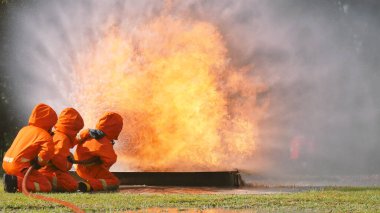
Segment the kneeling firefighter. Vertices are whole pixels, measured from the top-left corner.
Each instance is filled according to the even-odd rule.
[[[91,136],[83,142],[78,144],[77,148],[74,154],[74,158],[79,161],[84,161],[96,158],[100,160],[91,164],[80,164],[76,165],[76,171],[79,176],[87,181],[87,183],[80,183],[79,188],[80,191],[92,191],[113,190],[117,190],[120,183],[117,177],[112,174],[109,170],[112,165],[116,162],[117,156],[113,148],[114,140],[117,140],[123,126],[123,119],[119,114],[111,112],[106,112],[100,119],[96,126],[96,129],[87,130]]]
[[[32,170],[26,183],[26,187],[28,191],[39,192],[51,192],[52,187],[48,179],[42,175],[38,169],[46,165],[53,156],[54,150],[51,133],[51,129],[57,120],[57,114],[51,107],[45,104],[36,105],[31,114],[29,120],[29,125],[22,128],[18,133],[11,146],[5,154],[2,165],[5,172],[3,179],[4,185],[4,191],[11,192],[22,191],[22,182],[28,168],[32,165],[34,166],[34,170]]]
[[[53,191],[64,192],[74,192],[78,190],[78,182],[72,177],[68,171],[71,169],[72,165],[70,149],[77,145],[76,134],[83,128],[84,124],[83,120],[80,114],[75,109],[71,108],[65,108],[59,116],[57,124],[53,127],[55,128],[53,139],[54,147],[54,155],[49,163],[39,171],[43,174],[48,178],[52,185]]]

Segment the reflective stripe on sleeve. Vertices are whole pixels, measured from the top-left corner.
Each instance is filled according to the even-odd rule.
[[[24,163],[25,162],[29,162],[31,160],[23,157],[22,157],[20,161],[20,162]]]
[[[14,158],[13,157],[9,157],[5,156],[3,159],[4,162],[12,163],[14,160]],[[31,160],[23,157],[21,157],[19,161],[22,163],[28,162]]]
[[[3,159],[4,162],[8,162],[9,163],[13,162],[14,158],[5,156]]]

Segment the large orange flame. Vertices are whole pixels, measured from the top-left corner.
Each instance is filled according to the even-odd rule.
[[[75,88],[71,97],[84,118],[87,126],[93,127],[101,114],[108,110],[119,112],[124,118],[124,127],[116,147],[118,155],[118,168],[125,170],[156,171],[185,171],[230,169],[237,168],[248,157],[254,154],[259,129],[258,124],[263,114],[267,104],[259,103],[256,96],[267,88],[258,79],[248,74],[249,68],[237,69],[230,65],[224,41],[217,29],[211,23],[176,18],[163,14],[130,33],[117,26],[110,27],[104,35],[89,51],[85,51],[76,58],[77,63],[74,68],[73,77]]]

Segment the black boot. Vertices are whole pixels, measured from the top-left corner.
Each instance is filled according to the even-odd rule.
[[[4,190],[5,192],[14,193],[17,191],[17,176],[10,175],[6,174],[4,174],[3,177],[3,182]]]
[[[91,192],[92,190],[91,186],[87,183],[82,181],[81,181],[79,182],[78,183],[78,191],[83,192]]]
[[[111,186],[107,186],[107,190],[105,191],[113,192],[117,192],[119,189],[119,185],[109,185]]]

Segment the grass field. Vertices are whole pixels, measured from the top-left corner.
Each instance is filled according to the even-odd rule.
[[[118,211],[137,210],[146,211],[150,208],[178,208],[178,210],[191,209],[225,209],[269,211],[277,212],[280,211],[287,212],[291,211],[304,212],[380,212],[380,188],[334,187],[330,187],[319,190],[287,194],[265,195],[224,195],[220,194],[210,195],[177,194],[150,195],[118,193],[97,193],[91,194],[75,193],[71,194],[65,193],[50,193],[46,195],[74,203],[87,211],[111,212]],[[0,187],[0,210],[5,212],[14,211],[43,212],[58,212],[67,211],[68,209],[55,204],[29,198],[20,193],[13,194],[5,193],[1,184]]]

